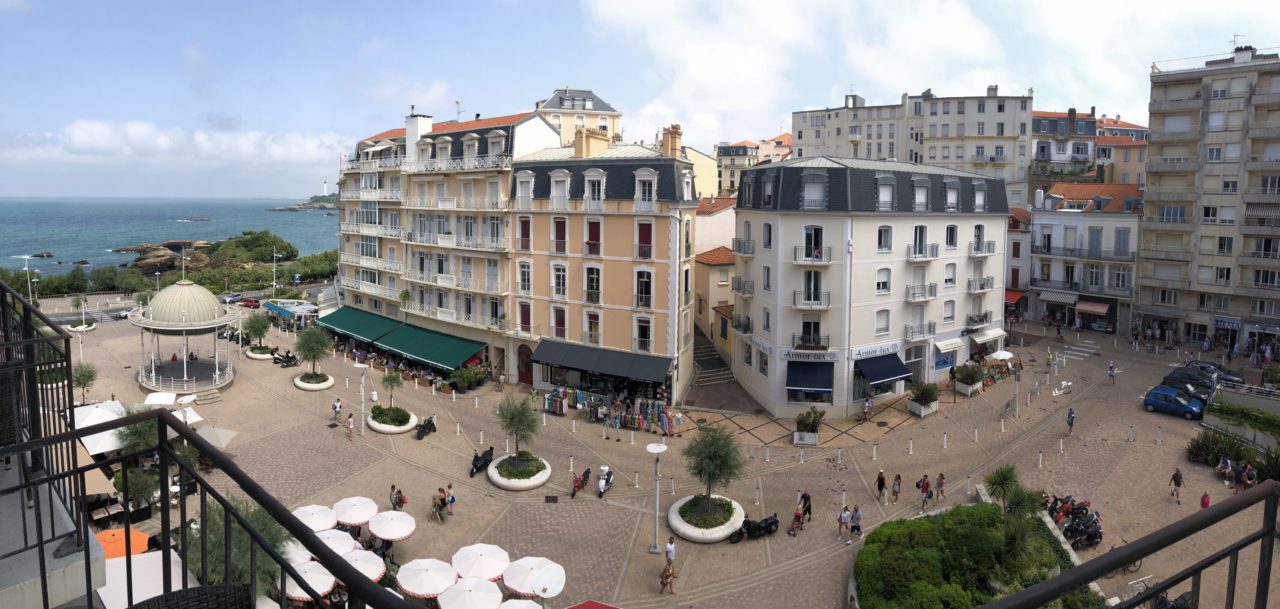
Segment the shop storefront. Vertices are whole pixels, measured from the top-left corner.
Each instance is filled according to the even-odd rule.
[[[461,367],[486,365],[487,344],[407,324],[353,307],[346,306],[317,319],[316,323],[335,334],[335,348],[357,362],[370,364],[382,370],[399,370],[406,379],[447,378],[452,371]]]
[[[1073,311],[1079,297],[1075,294],[1044,290],[1038,294],[1038,301],[1041,308],[1038,312],[1041,320],[1059,324],[1067,325],[1072,319]]]
[[[531,362],[541,369],[535,376],[534,388],[552,393],[570,390],[579,394],[573,403],[596,399],[610,402],[624,397],[629,399],[662,400],[668,395],[672,360],[664,357],[613,350],[542,339],[532,354]]]
[[[1241,353],[1251,358],[1255,365],[1259,365],[1269,346],[1272,362],[1277,355],[1277,350],[1280,346],[1280,322],[1274,320],[1252,319],[1245,319],[1242,327],[1246,338],[1241,346]],[[1254,354],[1258,354],[1255,361]]]
[[[1006,289],[1004,297],[1005,307],[1005,319],[1019,319],[1023,317],[1027,308],[1027,301],[1026,292],[1018,290]]]
[[[852,378],[852,393],[854,400],[888,394],[902,393],[905,389],[905,379],[910,378],[913,374],[900,357],[902,350],[902,341],[897,341],[870,346],[855,348],[852,353],[855,360]]]
[[[960,352],[964,345],[964,338],[952,338],[935,342],[934,347],[936,352],[934,362],[934,382],[949,378],[949,370],[957,365],[960,360]]]
[[[1214,318],[1214,332],[1211,347],[1213,349],[1231,350],[1238,345],[1240,338],[1241,320],[1237,318]]]
[[[1007,334],[1002,328],[989,328],[969,335],[972,344],[970,346],[970,360],[979,363],[983,362],[986,356],[1002,349],[1002,340]]]
[[[781,349],[779,353],[786,366],[785,386],[788,402],[833,404],[834,368],[842,353],[841,351],[824,351]]]
[[[1075,304],[1075,314],[1079,321],[1075,322],[1075,327],[1090,330],[1114,334],[1117,328],[1115,299],[1095,298],[1090,300],[1080,299]]]

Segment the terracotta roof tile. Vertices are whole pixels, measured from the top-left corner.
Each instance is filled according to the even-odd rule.
[[[703,197],[699,202],[696,212],[697,215],[713,215],[727,209],[734,207],[736,204],[736,198],[730,197]]]
[[[1022,224],[1029,226],[1031,223],[1031,214],[1028,209],[1016,207],[1011,207],[1009,210],[1009,215]]]
[[[786,146],[788,147],[792,146],[792,134],[788,132],[789,133],[782,133],[766,141],[775,142],[780,142],[782,146]]]
[[[1132,138],[1124,136],[1098,136],[1096,139],[1096,145],[1101,146],[1116,146],[1120,147],[1143,146],[1147,146],[1147,141],[1143,140],[1133,140]]]
[[[1063,183],[1055,184],[1046,195],[1060,196],[1069,201],[1093,200],[1097,196],[1112,198],[1103,211],[1105,213],[1118,213],[1124,211],[1124,201],[1126,197],[1131,198],[1141,199],[1143,195],[1138,184]],[[1092,205],[1085,210],[1092,211]]]
[[[1106,127],[1136,129],[1146,129],[1146,127],[1138,124],[1131,123],[1113,118],[1101,118],[1099,121],[1099,126]]]
[[[507,115],[462,122],[449,121],[434,123],[431,133],[448,133],[471,130],[514,124],[530,116],[534,112],[526,112],[517,114]]]
[[[731,145],[733,146],[758,148],[758,143],[746,140],[743,140]]]
[[[375,142],[380,140],[405,137],[405,128],[397,128],[395,129],[390,129],[368,138],[365,140]]]
[[[700,253],[695,256],[695,260],[700,263],[711,265],[725,265],[734,264],[735,260],[734,252],[725,246],[719,246],[719,247]]]
[[[727,304],[713,307],[713,311],[727,317],[732,317],[734,310],[734,304]]]

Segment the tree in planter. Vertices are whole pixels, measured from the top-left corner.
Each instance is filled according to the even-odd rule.
[[[82,391],[82,398],[81,403],[87,403],[87,390],[96,382],[97,376],[96,368],[92,364],[81,362],[74,365],[72,369],[72,385]]]
[[[72,299],[70,304],[72,308],[80,312],[81,316],[81,326],[87,326],[87,323],[85,319],[85,308],[87,301],[83,294],[77,294]]]
[[[940,393],[938,386],[932,383],[925,383],[921,384],[913,384],[911,387],[912,401],[918,404],[925,405],[937,401]]]
[[[720,427],[700,427],[698,436],[683,449],[682,453],[686,460],[688,472],[706,486],[705,500],[702,509],[703,513],[708,515],[713,512],[712,493],[716,487],[724,487],[741,476],[745,469],[745,465],[735,438],[730,432]]]
[[[224,581],[227,550],[225,534],[228,516],[220,503],[209,501],[204,526],[189,533],[185,563],[198,573],[201,564],[206,564],[210,581],[202,582],[208,585],[227,583],[249,584],[252,576],[250,556],[252,551],[260,557],[264,554],[261,545],[251,551],[251,545],[257,545],[235,517],[231,517],[230,578]],[[232,507],[266,543],[278,552],[288,536],[283,527],[267,512],[256,504],[233,497],[230,501]],[[257,585],[260,590],[276,590],[280,581],[278,568],[273,561],[258,559]],[[202,538],[201,534],[206,531],[211,533]],[[200,550],[207,546],[207,554]]]
[[[809,433],[818,433],[820,429],[822,421],[825,416],[825,410],[819,410],[816,406],[811,406],[809,410],[800,414],[796,418],[796,423],[797,431]]]
[[[244,322],[244,334],[252,340],[257,341],[257,347],[262,348],[262,340],[266,335],[270,327],[270,319],[264,315],[254,315]]]
[[[956,381],[967,385],[974,386],[980,384],[985,375],[984,371],[979,366],[971,365],[964,365],[955,368]]]
[[[403,386],[403,381],[399,373],[390,368],[381,380],[381,385],[388,393],[391,407],[395,408],[394,399],[394,391]]]
[[[502,399],[497,410],[500,425],[505,432],[515,440],[517,456],[519,455],[521,442],[530,443],[538,429],[538,423],[530,399],[526,396],[509,395]]]
[[[144,505],[151,505],[154,494],[160,490],[160,482],[158,474],[155,470],[145,470],[136,466],[130,466],[116,473],[113,479],[113,487],[120,493],[122,498],[127,496],[129,501],[139,506]],[[125,477],[126,469],[128,481],[127,489],[125,485]]]
[[[988,473],[984,480],[991,495],[1006,505],[1009,497],[1020,486],[1015,467],[1011,464],[1005,464]]]
[[[298,333],[295,343],[295,350],[299,359],[309,363],[311,367],[309,377],[314,379],[323,376],[319,382],[325,381],[328,377],[317,370],[318,363],[329,355],[329,338],[325,331],[317,326],[312,326]]]

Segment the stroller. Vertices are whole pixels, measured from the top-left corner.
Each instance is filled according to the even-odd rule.
[[[791,536],[795,537],[798,531],[803,530],[804,526],[803,512],[798,509],[794,514],[793,520],[787,533]]]

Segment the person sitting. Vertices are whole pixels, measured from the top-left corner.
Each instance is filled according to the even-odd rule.
[[[1232,461],[1224,456],[1221,456],[1215,471],[1218,476],[1226,478],[1230,478],[1232,474]]]

